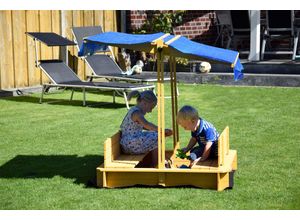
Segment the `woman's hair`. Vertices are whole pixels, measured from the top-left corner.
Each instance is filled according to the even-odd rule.
[[[179,111],[177,115],[177,122],[178,122],[189,120],[194,120],[199,118],[199,115],[197,110],[191,106],[186,105],[182,107]]]
[[[129,101],[130,101],[132,97],[137,96],[137,100],[136,98],[137,103],[141,102],[143,100],[148,103],[152,103],[157,102],[157,98],[153,91],[151,90],[146,90],[142,92],[137,91],[133,91],[128,94],[127,99]]]

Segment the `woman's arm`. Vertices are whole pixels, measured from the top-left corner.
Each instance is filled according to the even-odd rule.
[[[152,123],[147,121],[144,117],[144,116],[141,112],[137,111],[132,114],[132,120],[138,123],[143,126],[144,129],[151,131],[157,131],[158,129],[158,127]]]
[[[132,120],[142,125],[145,130],[154,131],[158,132],[158,127],[152,123],[147,121],[144,117],[144,115],[143,114],[139,112],[134,112],[132,116]],[[165,136],[170,136],[174,133],[173,132],[171,129],[165,129]]]

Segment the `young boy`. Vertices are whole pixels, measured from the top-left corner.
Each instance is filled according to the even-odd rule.
[[[216,158],[218,153],[218,140],[219,134],[216,129],[213,125],[202,118],[200,118],[196,109],[190,106],[183,106],[179,111],[177,115],[177,123],[186,130],[191,131],[191,138],[187,146],[181,150],[185,153],[190,151],[190,158],[191,162],[190,167],[191,167],[199,161],[204,161],[209,158]],[[198,142],[199,146],[194,147]]]

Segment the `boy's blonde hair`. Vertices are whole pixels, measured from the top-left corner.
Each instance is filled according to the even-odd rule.
[[[132,97],[137,96],[137,100],[136,98],[137,103],[141,102],[143,100],[148,103],[157,103],[157,98],[153,91],[151,90],[147,90],[142,92],[137,91],[133,91],[128,94],[127,99],[129,101],[130,101]]]
[[[199,117],[198,111],[194,108],[191,106],[186,105],[182,107],[179,111],[177,115],[177,121],[178,123],[183,121],[192,120],[197,120]]]

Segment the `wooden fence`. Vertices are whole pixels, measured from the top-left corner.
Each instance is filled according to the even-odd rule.
[[[36,86],[49,81],[47,77],[43,75],[40,69],[35,67],[35,52],[33,39],[27,36],[24,32],[54,32],[73,40],[71,27],[101,25],[104,31],[117,31],[117,18],[116,11],[101,10],[93,11],[80,11],[68,10],[64,11],[54,10],[14,10],[12,11],[0,11],[0,89],[21,88],[31,86]],[[86,67],[83,61],[77,57],[77,48],[74,46],[68,46],[69,66],[76,72],[81,79],[85,79],[86,75],[90,74],[90,70]],[[40,59],[58,59],[59,55],[59,47],[48,47],[42,43],[38,49]]]

